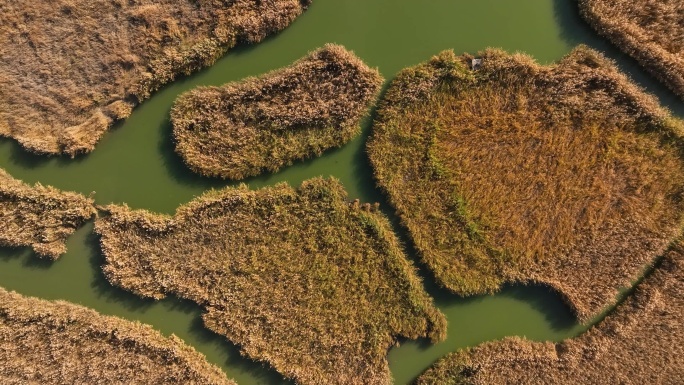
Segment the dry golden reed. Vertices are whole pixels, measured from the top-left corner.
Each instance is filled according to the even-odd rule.
[[[217,176],[235,180],[259,174],[265,170],[274,172],[294,161],[320,155],[325,150],[343,145],[359,133],[361,120],[378,94],[383,81],[377,70],[372,70],[356,56],[341,46],[328,44],[289,66],[257,78],[252,78],[218,87],[202,87],[183,94],[176,101],[171,112],[171,119],[177,152],[192,170],[207,176]]]
[[[684,249],[679,241],[670,249],[654,272],[638,285],[635,292],[616,308],[614,312],[582,336],[559,343],[543,343],[514,338],[484,344],[475,348],[451,354],[440,360],[417,380],[417,385],[492,385],[503,384],[560,385],[575,384],[579,385],[650,384],[677,385],[684,379],[684,324],[681,319],[684,312]]]
[[[607,38],[623,51],[633,57],[649,72],[684,99],[684,3],[680,0],[579,0],[579,6],[582,15],[594,29]]]
[[[235,385],[219,368],[208,363],[205,357],[173,335],[167,338],[149,326],[115,317],[101,315],[92,310],[62,301],[50,301],[22,296],[0,288],[0,380],[5,385],[44,384],[160,384]]]
[[[229,49],[241,42],[253,43],[288,26],[307,7],[309,0],[18,0],[0,3],[0,126],[0,135],[14,138],[24,147],[34,152],[51,154],[62,153],[71,155],[92,150],[105,131],[116,121],[128,117],[133,107],[179,76],[189,74],[212,64]]]
[[[295,189],[285,184],[253,191],[245,186],[210,192],[179,208],[173,217],[132,210],[124,206],[107,206],[108,215],[97,220],[95,231],[101,235],[101,244],[106,260],[103,270],[110,283],[142,296],[156,298],[174,295],[194,301],[206,309],[203,318],[206,327],[239,345],[246,356],[269,364],[284,376],[302,384],[388,384],[392,382],[385,354],[399,337],[411,338],[428,337],[435,341],[444,338],[446,321],[423,288],[414,266],[407,260],[386,218],[369,205],[346,201],[346,192],[336,180],[311,179]]]
[[[432,269],[439,283],[456,293],[468,295],[497,291],[505,282],[538,283],[554,288],[563,296],[583,322],[613,302],[620,288],[628,285],[680,234],[684,191],[684,162],[682,158],[682,122],[671,117],[652,97],[642,92],[599,53],[581,46],[553,66],[540,66],[527,56],[489,49],[480,54],[481,68],[470,70],[472,55],[458,57],[448,50],[426,63],[404,71],[392,82],[378,113],[367,149],[380,186],[386,191],[425,262]]]
[[[96,214],[92,199],[77,193],[61,191],[49,186],[45,187],[38,183],[33,187],[13,178],[5,170],[0,169],[0,246],[11,247],[31,246],[36,253],[41,256],[56,259],[66,251],[66,239],[81,225]]]

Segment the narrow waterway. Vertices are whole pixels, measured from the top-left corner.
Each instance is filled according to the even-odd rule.
[[[402,68],[416,64],[445,49],[453,49],[457,52],[475,52],[489,46],[530,53],[542,63],[554,62],[580,43],[605,51],[628,73],[680,116],[684,116],[684,105],[675,96],[644,73],[636,64],[598,37],[579,17],[574,0],[546,0],[515,2],[499,0],[462,1],[448,0],[413,1],[401,0],[315,0],[310,9],[284,32],[258,45],[235,49],[210,68],[168,86],[137,108],[129,119],[106,135],[93,153],[75,159],[35,156],[25,152],[11,140],[0,140],[0,166],[17,178],[89,194],[94,191],[97,204],[126,203],[132,207],[167,213],[208,189],[232,184],[222,181],[199,177],[188,171],[173,151],[168,116],[172,102],[180,93],[200,85],[217,85],[264,73],[288,64],[328,42],[343,44],[389,79]],[[27,249],[0,249],[0,286],[28,295],[49,299],[61,299],[91,307],[100,312],[146,323],[166,334],[175,334],[204,354],[241,385],[284,383],[283,379],[275,372],[240,356],[237,347],[202,327],[199,308],[191,303],[170,298],[159,302],[143,300],[109,285],[99,270],[102,258],[90,223],[69,239],[67,254],[55,263],[41,261]],[[585,328],[577,324],[558,296],[542,288],[513,286],[496,295],[460,299],[433,286],[430,274],[424,273],[426,286],[449,321],[447,341],[434,345],[419,341],[407,341],[389,352],[391,369],[397,384],[407,384],[438,358],[451,351],[511,335],[525,336],[535,340],[560,340],[580,333]],[[319,158],[299,163],[273,175],[266,175],[245,181],[253,189],[284,181],[296,185],[311,177],[332,175],[342,181],[351,198],[369,202],[380,201],[385,212],[392,212],[376,188],[364,150],[364,144],[371,127],[368,118],[362,135],[350,143]]]

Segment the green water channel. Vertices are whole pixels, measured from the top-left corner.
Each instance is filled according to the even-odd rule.
[[[422,62],[442,50],[451,48],[458,52],[475,52],[488,46],[527,52],[544,64],[557,60],[578,44],[583,43],[605,52],[639,83],[653,93],[679,116],[684,116],[684,105],[671,93],[648,76],[633,62],[597,36],[579,17],[574,0],[531,0],[515,2],[502,0],[461,1],[457,0],[315,0],[309,10],[289,28],[259,45],[234,49],[210,68],[169,85],[135,110],[131,117],[107,134],[93,153],[75,159],[35,156],[25,152],[11,140],[0,140],[0,166],[26,182],[37,182],[88,194],[94,191],[97,204],[126,203],[132,207],[167,213],[206,190],[236,184],[197,176],[189,172],[174,153],[168,116],[173,101],[180,93],[200,85],[217,85],[260,74],[287,65],[325,43],[339,43],[354,51],[371,66],[377,67],[388,80],[402,68]],[[157,302],[141,299],[109,285],[98,270],[103,260],[90,222],[68,240],[68,254],[53,263],[38,259],[27,249],[0,249],[0,286],[28,295],[49,299],[62,299],[92,308],[102,313],[150,324],[165,334],[175,334],[207,356],[209,361],[220,366],[241,385],[287,383],[276,372],[241,356],[237,347],[203,328],[198,307],[192,303],[171,298]],[[524,336],[534,340],[559,340],[576,335],[587,328],[577,323],[557,295],[543,288],[512,286],[495,295],[461,299],[435,287],[429,273],[423,272],[427,288],[449,320],[448,340],[435,345],[422,341],[406,341],[389,352],[390,366],[397,385],[409,383],[435,360],[449,352],[486,341],[513,335]],[[369,202],[379,201],[387,214],[392,212],[376,188],[364,150],[364,144],[370,130],[369,118],[361,136],[340,149],[330,151],[320,158],[298,163],[276,174],[257,177],[245,181],[253,189],[284,181],[294,185],[314,176],[334,176],[342,181],[350,196]]]

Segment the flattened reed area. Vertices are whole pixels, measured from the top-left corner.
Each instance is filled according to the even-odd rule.
[[[468,295],[497,291],[504,282],[534,282],[552,287],[562,294],[583,322],[613,302],[619,289],[626,286],[680,234],[684,185],[684,165],[682,159],[682,123],[660,108],[654,98],[643,93],[600,54],[582,46],[553,66],[539,66],[528,56],[492,50],[481,52],[482,66],[474,71],[469,68],[472,56],[458,57],[448,50],[426,63],[403,71],[392,83],[379,110],[368,149],[376,177],[408,229],[425,263],[432,269],[439,283],[459,294]]]
[[[682,321],[684,310],[684,271],[683,248],[681,242],[668,251],[660,266],[637,287],[636,291],[609,316],[582,336],[556,344],[532,342],[517,338],[511,338],[482,345],[470,350],[451,354],[439,361],[418,379],[417,385],[512,384],[564,384],[590,384],[594,385],[631,384],[679,384],[684,376],[684,327]]]
[[[579,0],[579,5],[582,16],[602,35],[606,37],[623,51],[638,60],[643,67],[684,99],[684,5],[681,0]]]
[[[190,73],[214,63],[216,59],[239,42],[258,42],[266,36],[283,29],[302,12],[311,0],[231,0],[19,0],[1,3],[0,9],[0,135],[15,138],[24,147],[38,153],[74,153],[91,151],[104,132],[117,120],[127,117],[134,106],[177,76]]]
[[[95,384],[114,383],[129,384],[134,383],[157,384],[177,383],[184,384],[216,384],[235,385],[220,369],[208,363],[203,356],[174,336],[166,338],[149,326],[115,317],[103,316],[92,310],[62,301],[53,302],[19,295],[0,288],[0,376],[3,384]]]
[[[173,217],[132,210],[121,206],[107,206],[110,215],[98,219],[94,230],[101,235],[101,246],[107,261],[103,269],[110,283],[142,296],[156,298],[174,295],[192,300],[205,308],[203,319],[206,327],[236,343],[248,357],[268,363],[285,376],[301,384],[390,384],[391,377],[385,355],[398,337],[444,339],[447,323],[422,287],[414,267],[406,258],[386,219],[369,205],[345,201],[346,193],[336,180],[311,179],[295,190],[284,183],[252,192],[245,186],[210,192],[180,208]]]
[[[177,152],[193,171],[209,176],[217,176],[230,179],[239,179],[260,174],[264,170],[274,172],[294,161],[320,155],[325,150],[342,145],[360,133],[360,122],[380,90],[383,80],[378,71],[371,69],[352,53],[337,45],[326,45],[287,67],[262,76],[218,87],[202,87],[183,94],[177,100],[171,112],[171,117]]]
[[[31,246],[38,255],[55,259],[66,251],[66,239],[81,225],[96,214],[92,199],[77,193],[61,191],[52,187],[38,184],[31,186],[13,178],[5,171],[0,168],[0,246],[18,247]]]

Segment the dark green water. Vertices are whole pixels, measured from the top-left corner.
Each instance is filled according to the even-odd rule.
[[[173,152],[168,115],[172,102],[179,93],[200,85],[218,85],[285,66],[323,44],[331,42],[345,45],[389,79],[402,68],[419,63],[444,49],[473,52],[491,46],[529,53],[543,63],[554,62],[581,42],[605,52],[636,80],[680,116],[684,116],[684,106],[676,97],[643,73],[636,64],[598,37],[580,20],[574,0],[543,0],[514,2],[502,0],[459,1],[453,0],[408,1],[402,0],[315,0],[310,9],[287,30],[259,45],[235,49],[209,69],[170,85],[137,108],[129,119],[106,135],[93,153],[76,159],[38,157],[26,153],[10,140],[0,140],[0,166],[24,181],[41,183],[88,194],[93,190],[98,203],[126,203],[133,207],[168,213],[207,189],[225,186],[226,182],[199,177],[190,173]],[[236,347],[201,327],[199,308],[188,302],[169,299],[157,303],[140,299],[110,286],[103,278],[99,270],[102,259],[90,224],[71,237],[68,244],[69,252],[55,263],[42,262],[25,249],[0,249],[0,286],[28,295],[49,299],[63,299],[93,308],[100,312],[150,324],[165,334],[176,334],[220,366],[241,385],[283,383],[282,378],[272,371],[241,357]],[[448,340],[436,345],[410,341],[389,352],[390,365],[397,384],[407,384],[434,361],[450,351],[510,335],[524,336],[536,340],[561,340],[583,331],[556,295],[535,287],[509,287],[497,295],[463,299],[448,294],[432,286],[430,277],[426,274],[426,285],[449,320]],[[332,151],[317,159],[299,163],[278,173],[246,180],[252,189],[284,181],[296,185],[310,177],[332,175],[341,180],[352,198],[381,202],[385,211],[389,209],[375,187],[363,147],[370,128],[366,123],[363,135],[342,148]]]

